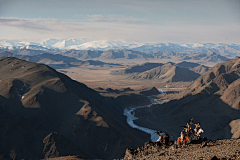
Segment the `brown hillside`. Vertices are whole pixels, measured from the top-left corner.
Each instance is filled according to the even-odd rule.
[[[139,65],[135,65],[122,70],[120,70],[112,71],[111,74],[116,75],[130,74],[133,73],[139,73],[149,70],[153,68],[155,68],[159,66],[161,66],[164,64],[160,63],[150,63],[149,62]]]
[[[180,93],[176,100],[171,101],[162,105],[162,106],[155,109],[154,112],[159,119],[165,119],[163,125],[170,129],[170,127],[177,129],[172,129],[173,134],[177,136],[181,132],[176,130],[189,119],[193,118],[197,121],[201,122],[202,126],[205,130],[203,134],[204,136],[212,139],[221,138],[232,138],[231,128],[234,127],[228,124],[233,120],[239,119],[239,112],[240,114],[239,105],[240,87],[239,83],[240,71],[240,66],[236,67],[240,60],[237,58],[230,60],[212,67],[209,71],[205,73],[195,81],[188,87]],[[161,126],[163,124],[160,122]]]
[[[137,116],[147,112],[153,114],[150,118],[146,116],[146,118],[141,117],[141,119],[134,121],[139,125],[143,124],[146,127],[151,127],[156,130],[161,130],[167,131],[171,136],[174,141],[180,134],[182,128],[179,126],[185,125],[189,119],[194,118],[194,122],[200,122],[204,131],[205,132],[201,135],[210,139],[238,137],[240,132],[239,131],[239,125],[238,121],[233,121],[239,119],[240,112],[239,107],[240,86],[239,85],[240,69],[239,62],[239,58],[235,58],[222,63],[215,66],[201,76],[188,87],[184,91],[180,92],[176,99],[162,104],[156,105],[150,109],[139,109],[135,115]]]
[[[240,108],[240,94],[239,96],[240,90],[240,79],[239,79],[237,80],[236,80],[228,86],[228,88],[226,89],[221,97],[222,100],[230,106],[235,109],[239,110]]]
[[[228,60],[223,63],[218,64],[210,69],[209,71],[205,73],[200,77],[191,85],[184,91],[182,92],[181,96],[185,96],[189,94],[190,94],[194,95],[202,92],[206,92],[210,94],[212,94],[218,91],[221,92],[226,90],[230,84],[236,80],[240,77],[240,65],[236,65],[238,64],[240,60],[239,58],[234,58],[236,59]]]
[[[196,73],[200,74],[201,75],[207,71],[208,71],[210,67],[205,66],[203,65],[199,65],[201,64],[190,62],[184,61],[176,64],[181,67],[185,67],[188,68]]]
[[[209,70],[209,67],[207,67],[203,65],[200,65],[193,68],[190,68],[190,70],[195,71],[193,72],[197,73],[201,75]]]
[[[175,82],[184,81],[182,82],[188,81],[192,81],[198,78],[200,75],[192,71],[187,68],[183,67],[179,67],[176,65],[172,63],[167,63],[162,66],[160,66],[144,72],[142,73],[133,74],[133,75],[128,78],[133,79],[142,79],[140,80],[147,79],[152,79],[159,80],[159,82],[164,83],[171,82]]]
[[[83,84],[73,80],[66,76],[45,65],[27,62],[14,58],[0,58],[0,106],[10,114],[20,116],[29,121],[46,129],[48,133],[41,137],[35,141],[42,141],[46,136],[54,131],[63,136],[79,150],[78,155],[85,157],[86,154],[91,156],[86,158],[102,158],[106,159],[119,158],[124,154],[126,147],[135,147],[144,143],[149,137],[144,133],[131,128],[127,125],[120,106],[113,101],[109,102],[95,91]],[[53,145],[57,148],[49,157],[56,156],[58,151],[61,156],[72,154],[68,148],[66,152],[60,149],[58,145]],[[34,160],[46,157],[42,153],[43,149],[43,145],[37,145],[32,148],[41,148],[38,154],[30,153]],[[16,155],[24,154],[23,159],[29,156],[16,150]],[[19,138],[28,141],[32,141],[23,135]],[[62,143],[58,138],[54,138],[54,143]],[[23,148],[20,144],[14,148]],[[4,154],[11,151],[10,147]],[[12,142],[6,143],[11,146]],[[12,132],[16,132],[13,127]],[[3,146],[1,140],[0,145]],[[34,135],[34,132],[29,133]]]

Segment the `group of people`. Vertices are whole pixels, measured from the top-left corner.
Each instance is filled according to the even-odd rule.
[[[200,125],[200,122],[196,123],[197,124],[193,123],[193,118],[189,120],[188,120],[187,124],[184,126],[180,126],[184,128],[183,129],[181,132],[180,136],[177,141],[179,147],[180,144],[185,144],[189,139],[191,135],[196,135],[194,136],[200,137],[200,134],[204,132]],[[160,131],[155,132],[159,135],[159,137],[157,141],[155,143],[159,144],[160,143],[164,144],[168,144],[169,140],[169,136],[165,131],[163,135],[162,133],[164,132]],[[193,126],[195,126],[194,131],[191,126],[195,125]]]
[[[191,136],[189,135],[193,134],[197,136],[201,136],[199,135],[204,132],[203,131],[201,132],[199,131],[202,130],[201,125],[200,127],[200,122],[196,123],[197,124],[193,123],[193,118],[189,120],[188,120],[187,124],[184,126],[180,126],[184,128],[183,129],[181,132],[181,137],[185,135],[186,136]],[[195,125],[194,134],[193,132],[193,128],[192,130],[191,125]]]
[[[196,123],[197,124],[193,123],[193,118],[189,120],[188,120],[187,124],[184,126],[180,126],[184,128],[183,129],[180,134],[180,136],[177,141],[178,146],[180,146],[181,144],[185,144],[187,143],[185,142],[190,140],[190,136],[193,135],[198,136],[196,137],[200,137],[200,134],[204,132],[200,125],[200,122]],[[195,125],[195,129],[193,130],[191,127],[191,125]]]

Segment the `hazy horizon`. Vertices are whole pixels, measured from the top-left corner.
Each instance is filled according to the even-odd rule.
[[[181,1],[168,1],[164,0],[158,1],[141,1],[131,0],[133,1],[120,0],[112,1],[108,0],[96,1],[98,0],[81,1],[73,0],[67,1],[59,0],[41,1],[19,0],[0,0],[0,39],[6,39],[11,40],[13,39],[22,40],[26,39],[31,40],[38,40],[59,38],[64,39],[80,39],[84,38],[95,41],[121,41],[141,43],[164,43],[168,42],[175,43],[228,43],[240,44],[240,1],[237,0],[229,1],[224,0],[200,1],[185,0]]]

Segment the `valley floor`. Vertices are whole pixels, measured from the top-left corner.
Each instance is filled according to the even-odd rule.
[[[75,80],[85,84],[89,87],[94,89],[99,87],[103,88],[107,88],[118,89],[130,87],[132,89],[137,90],[145,88],[150,88],[154,87],[159,88],[165,88],[166,86],[169,88],[184,88],[191,84],[191,82],[183,82],[165,83],[161,83],[160,84],[158,80],[132,80],[126,79],[128,75],[111,75],[110,72],[115,69],[111,69],[107,68],[106,69],[99,67],[100,68],[94,67],[87,67],[89,68],[81,67],[73,67],[69,68],[63,69],[58,69],[58,71],[63,73],[67,75],[71,78]]]

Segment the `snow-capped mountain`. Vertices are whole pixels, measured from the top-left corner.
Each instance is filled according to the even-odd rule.
[[[190,43],[186,44],[166,43],[156,43],[158,44],[150,43],[132,43],[124,41],[93,41],[86,39],[48,39],[40,42],[25,41],[15,40],[0,40],[0,49],[23,49],[46,50],[72,50],[70,49],[79,50],[107,50],[126,49],[138,51],[173,51],[183,53],[209,53],[214,52],[218,54],[229,56],[231,55],[233,56],[240,55],[240,45],[236,44],[214,43]]]

